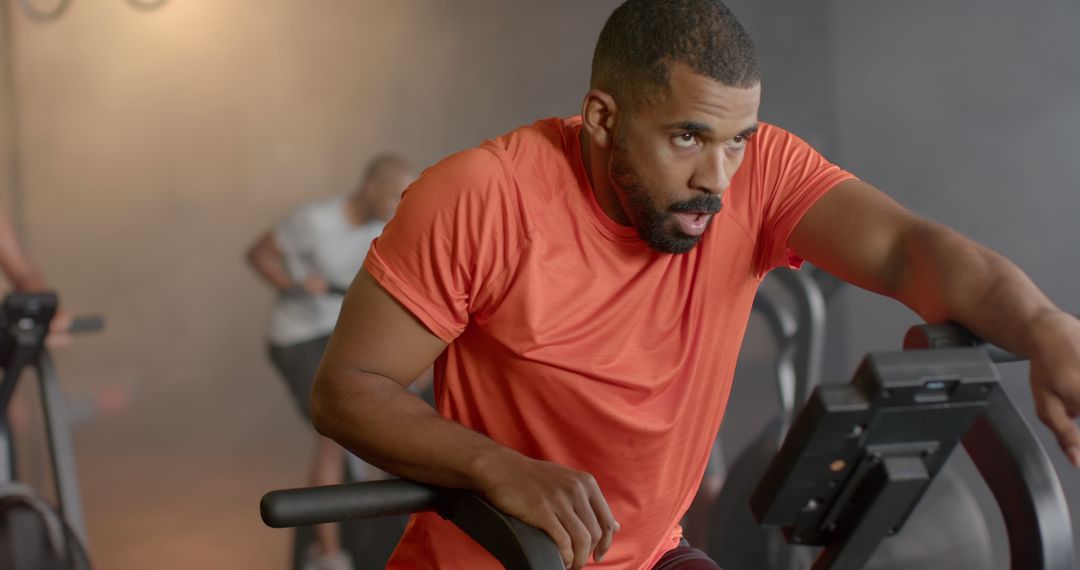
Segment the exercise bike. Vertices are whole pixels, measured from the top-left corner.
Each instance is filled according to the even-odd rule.
[[[64,400],[55,366],[44,343],[58,306],[58,297],[52,293],[13,293],[6,297],[0,310],[0,367],[4,368],[0,387],[0,566],[17,570],[51,570],[55,568],[89,570],[90,563],[85,550],[86,533],[78,487],[76,468]],[[33,367],[37,373],[58,502],[55,509],[38,496],[29,486],[19,482],[15,451],[8,413],[19,381],[27,367]],[[102,330],[104,322],[98,317],[75,318],[68,331],[74,333]]]
[[[823,546],[812,565],[814,570],[850,570],[863,568],[877,547],[904,528],[907,518],[958,442],[963,441],[1005,515],[1013,569],[1062,570],[1074,568],[1071,523],[1059,480],[1039,442],[1002,389],[990,354],[1002,359],[1004,352],[984,344],[957,324],[913,328],[904,343],[909,352],[870,353],[851,384],[819,386],[813,390],[778,453],[769,464],[753,495],[753,512],[763,524],[781,527],[785,538],[794,544]],[[545,533],[501,512],[473,493],[399,480],[273,491],[263,497],[260,510],[265,524],[275,528],[408,513],[434,511],[461,528],[510,570],[554,570],[563,568],[557,549]]]

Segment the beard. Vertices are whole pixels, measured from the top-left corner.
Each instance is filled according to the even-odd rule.
[[[674,218],[674,214],[680,212],[705,212],[714,214],[721,209],[721,197],[711,194],[702,194],[690,200],[672,203],[665,209],[658,208],[650,196],[660,194],[652,191],[633,167],[627,154],[625,140],[620,136],[616,136],[611,165],[611,176],[616,191],[625,197],[624,204],[625,213],[641,239],[653,250],[661,253],[682,254],[689,252],[698,244],[702,236],[691,236],[684,233]],[[706,224],[711,225],[714,216],[710,216]]]

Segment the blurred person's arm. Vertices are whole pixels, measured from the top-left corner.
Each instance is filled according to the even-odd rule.
[[[31,292],[48,290],[48,286],[40,272],[24,252],[18,240],[13,227],[6,215],[0,210],[0,264],[5,274],[11,282],[15,290]]]
[[[327,292],[328,285],[323,277],[315,273],[311,273],[306,276],[302,283],[295,283],[286,268],[284,255],[275,238],[273,231],[266,231],[249,249],[247,253],[248,262],[265,281],[280,291],[288,291],[296,287],[301,287],[310,294],[319,295]]]
[[[316,376],[312,399],[312,418],[317,430],[381,469],[405,478],[435,485],[473,490],[487,498],[499,509],[547,532],[559,547],[565,562],[579,569],[593,552],[599,560],[607,550],[618,527],[594,478],[589,474],[549,462],[532,459],[456,422],[449,421],[406,388],[432,364],[448,345],[413,317],[362,269],[348,291],[341,314]]]
[[[1017,266],[999,254],[943,226],[914,215],[870,185],[855,179],[840,183],[814,205],[797,225],[788,243],[793,251],[809,262],[860,287],[895,298],[930,322],[956,321],[988,341],[1031,360],[1031,385],[1038,416],[1055,434],[1064,453],[1080,468],[1080,431],[1073,420],[1080,412],[1080,321],[1056,307]]]
[[[0,266],[16,291],[27,292],[42,292],[51,289],[40,272],[24,251],[6,214],[0,210]],[[71,343],[71,336],[67,333],[74,318],[65,309],[59,308],[50,325],[50,334],[47,340],[48,346],[62,346]]]

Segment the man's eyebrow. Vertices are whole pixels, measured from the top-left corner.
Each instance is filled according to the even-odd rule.
[[[670,130],[675,130],[696,133],[712,133],[713,129],[706,124],[693,121],[679,121],[681,122],[672,123],[666,127]]]
[[[681,121],[668,125],[668,130],[675,130],[683,132],[711,134],[714,132],[712,128],[706,124],[694,121]],[[735,136],[748,137],[755,133],[759,130],[759,124],[755,123]]]
[[[759,130],[759,125],[760,124],[756,123],[741,132],[737,135],[745,138],[751,136]]]

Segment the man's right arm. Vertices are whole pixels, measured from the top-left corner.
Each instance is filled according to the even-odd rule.
[[[316,429],[375,465],[398,476],[430,484],[472,490],[484,496],[501,510],[547,532],[558,546],[568,567],[583,567],[592,552],[600,559],[607,550],[618,526],[592,475],[552,463],[531,459],[455,422],[445,419],[405,388],[437,358],[447,346],[377,284],[366,271],[362,269],[350,288],[315,380],[312,399],[312,416]]]
[[[294,287],[299,286],[312,295],[324,294],[329,288],[324,278],[316,273],[309,274],[302,283],[295,283],[285,267],[284,255],[272,231],[267,231],[249,249],[247,253],[248,262],[265,281],[280,291],[286,291]]]

